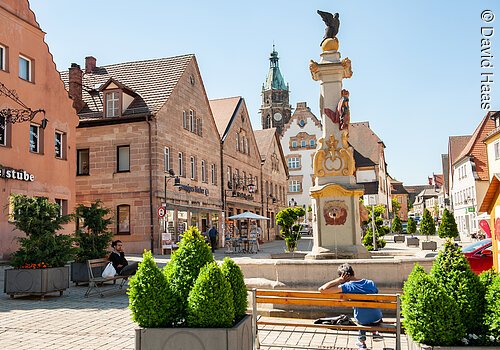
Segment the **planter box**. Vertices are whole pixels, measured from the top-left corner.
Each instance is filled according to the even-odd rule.
[[[252,315],[246,315],[238,324],[231,328],[140,328],[136,329],[135,343],[135,350],[168,350],[173,349],[208,350],[253,350]]]
[[[50,293],[59,292],[61,296],[65,290],[69,287],[69,266],[58,268],[36,269],[5,269],[4,292],[12,298],[16,295],[40,295],[43,299],[46,294]]]
[[[434,251],[437,250],[437,242],[433,241],[422,241],[421,244],[421,249],[424,250],[430,250]]]
[[[452,350],[457,349],[472,350],[498,350],[498,347],[492,346],[431,346],[414,342],[409,335],[406,335],[407,338],[408,350]]]
[[[406,240],[406,245],[409,246],[419,246],[419,239],[416,237],[407,237]]]
[[[79,283],[88,283],[89,281],[89,275],[88,271],[87,262],[82,263],[78,262],[72,262],[71,265],[71,281],[77,285],[77,287]],[[101,276],[104,269],[104,267],[95,267],[94,269],[93,267],[94,276]]]
[[[392,237],[394,237],[394,242],[403,242],[404,244],[405,240],[405,236],[403,235],[396,234]]]

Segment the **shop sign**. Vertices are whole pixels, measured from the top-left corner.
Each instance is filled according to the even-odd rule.
[[[248,200],[252,200],[254,199],[253,195],[241,192],[238,192],[234,191],[232,197],[244,198],[242,199]]]
[[[11,179],[23,181],[32,182],[35,180],[35,176],[21,169],[16,169],[5,167],[1,167],[0,165],[0,178]]]
[[[207,196],[209,195],[209,191],[208,189],[197,186],[183,185],[178,185],[179,191],[185,191],[189,193],[193,193],[191,192],[203,194]]]

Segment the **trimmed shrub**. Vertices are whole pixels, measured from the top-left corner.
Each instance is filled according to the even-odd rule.
[[[413,235],[416,231],[416,222],[413,217],[409,217],[408,219],[407,226],[407,232],[408,234]]]
[[[446,210],[445,208],[438,230],[438,236],[441,238],[447,238],[452,239],[458,236],[459,234],[456,222],[453,213],[450,213],[447,208]]]
[[[142,327],[156,328],[172,326],[176,318],[177,310],[177,303],[164,275],[157,266],[150,251],[145,251],[141,262],[135,275],[130,278],[128,293],[129,297],[129,307],[132,313],[132,319]]]
[[[485,312],[484,323],[487,330],[488,334],[494,337],[498,340],[500,340],[500,277],[494,277],[491,283],[487,288],[485,299],[486,303],[485,308]]]
[[[431,270],[431,275],[437,283],[447,294],[455,300],[458,305],[461,314],[460,321],[468,333],[476,333],[481,331],[484,312],[484,288],[477,275],[473,273],[468,262],[462,253],[460,247],[456,246],[449,239],[445,244],[444,249],[440,251],[435,261]]]
[[[392,230],[393,232],[400,233],[402,230],[402,224],[400,219],[398,215],[396,215],[393,220],[392,225]]]
[[[416,264],[403,286],[402,305],[403,323],[406,331],[414,341],[430,345],[453,345],[459,342],[466,334],[465,329],[460,319],[460,311],[457,304],[453,298],[448,295],[420,265]]]
[[[183,233],[183,237],[179,245],[179,249],[173,253],[169,265],[164,271],[174,294],[179,301],[179,320],[181,321],[186,318],[187,304],[187,300],[190,292],[198,276],[202,267],[209,263],[214,261],[210,248],[197,228],[193,226]]]
[[[492,269],[481,272],[479,276],[479,279],[485,289],[486,290],[492,283],[494,279],[500,277],[492,268]]]
[[[233,260],[228,257],[226,257],[223,262],[221,268],[222,273],[231,286],[233,297],[235,316],[235,321],[237,322],[245,316],[248,304],[247,291],[245,283],[243,274],[240,268]]]
[[[230,283],[225,278],[216,262],[211,262],[202,268],[196,281],[188,297],[187,318],[187,325],[190,327],[232,327],[235,315],[233,300],[233,294]]]
[[[436,232],[434,221],[430,213],[426,208],[424,211],[421,224],[420,227],[420,233],[426,235],[427,241],[429,235],[434,235]]]

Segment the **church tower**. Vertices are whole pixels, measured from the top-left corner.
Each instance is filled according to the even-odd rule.
[[[278,54],[273,44],[273,50],[270,56],[270,67],[266,81],[262,88],[262,104],[260,108],[262,127],[264,129],[275,127],[279,135],[282,136],[283,130],[283,126],[291,119],[291,106],[289,103],[289,87],[285,82],[279,68],[279,62]]]

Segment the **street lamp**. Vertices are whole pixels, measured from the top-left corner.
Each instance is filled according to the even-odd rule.
[[[0,116],[4,117],[6,122],[12,124],[24,122],[28,121],[32,121],[38,113],[43,113],[43,118],[41,122],[41,128],[44,129],[46,128],[48,121],[45,116],[45,110],[41,109],[35,110],[34,111],[21,101],[15,90],[11,90],[7,88],[4,84],[0,82],[0,96],[5,96],[13,101],[22,107],[21,109],[17,109],[5,108],[0,109]]]
[[[168,175],[165,175],[164,180],[164,198],[165,204],[166,206],[167,196],[167,186],[168,182],[172,179],[174,179],[174,187],[178,187],[182,184],[180,184],[180,179],[177,175],[176,177],[174,170],[173,172],[173,169],[169,169],[168,171]]]

